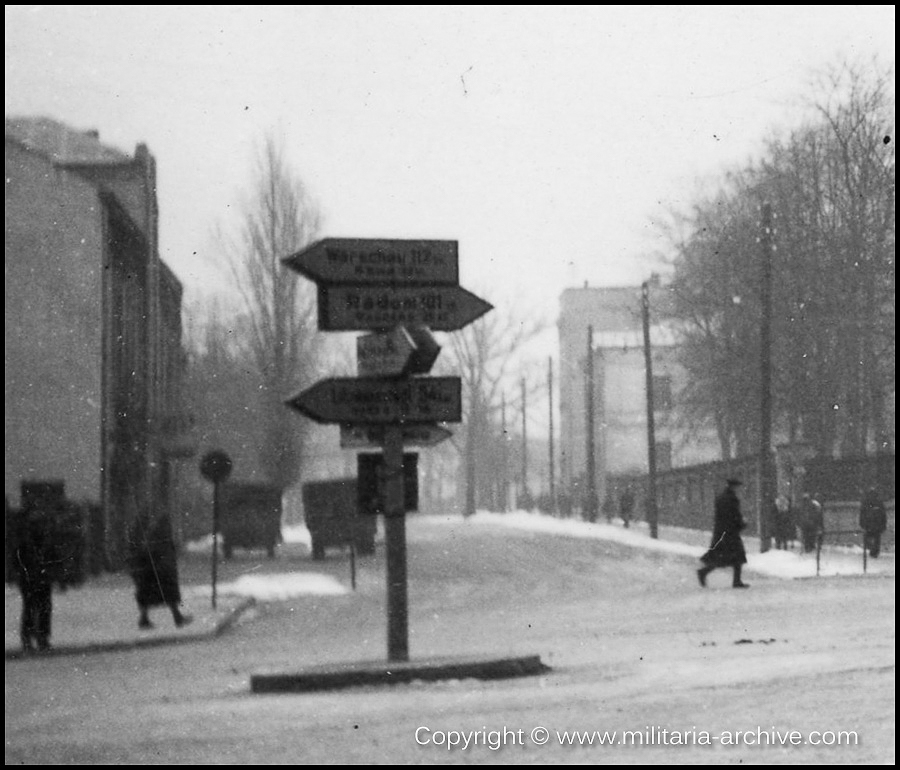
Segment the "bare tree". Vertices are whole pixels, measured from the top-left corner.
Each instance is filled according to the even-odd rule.
[[[282,265],[281,259],[306,246],[317,236],[321,223],[320,211],[300,178],[290,167],[281,142],[270,136],[261,144],[239,222],[232,230],[218,229],[217,241],[224,254],[243,304],[245,325],[239,331],[239,344],[255,365],[260,398],[259,420],[265,437],[259,451],[262,468],[272,482],[284,488],[299,479],[299,464],[306,428],[305,421],[292,417],[284,406],[284,399],[313,380],[318,373],[317,358],[322,338],[317,331],[315,290],[308,282],[300,281]]]
[[[529,364],[523,355],[523,348],[548,327],[547,321],[522,313],[513,312],[505,314],[495,310],[451,336],[447,353],[441,357],[441,369],[461,376],[464,396],[463,411],[464,440],[455,444],[461,453],[464,466],[464,515],[474,515],[479,498],[485,504],[493,503],[497,492],[496,480],[501,477],[505,440],[500,429],[500,409],[504,384],[511,389],[517,386]],[[531,364],[536,370],[539,366],[537,359]],[[532,381],[538,382],[539,378],[533,376]]]
[[[784,137],[771,139],[760,162],[727,175],[717,195],[697,203],[692,213],[681,218],[682,232],[672,241],[675,254],[674,313],[686,329],[682,360],[690,375],[680,399],[682,420],[689,424],[715,423],[725,456],[752,453],[758,436],[759,370],[760,272],[759,205],[768,200],[775,213],[774,297],[772,319],[775,340],[773,393],[778,431],[790,439],[802,437],[823,454],[861,455],[871,446],[888,447],[892,440],[888,403],[894,380],[894,166],[892,102],[887,77],[845,63],[830,71],[814,97],[814,119]]]

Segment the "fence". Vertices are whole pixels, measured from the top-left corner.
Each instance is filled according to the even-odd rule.
[[[758,534],[760,509],[768,512],[769,506],[761,506],[758,484],[758,461],[756,456],[729,461],[723,461],[669,470],[656,476],[658,524],[704,530],[711,530],[715,497],[723,490],[726,478],[737,477],[743,482],[740,492],[743,513],[748,523],[747,534]],[[859,526],[859,500],[864,489],[875,484],[886,503],[888,514],[888,527],[882,539],[883,547],[893,550],[895,540],[894,501],[895,480],[894,455],[882,455],[873,457],[840,459],[814,458],[805,462],[805,489],[820,494],[824,503],[825,529],[832,532],[857,530]],[[634,513],[637,518],[646,518],[647,475],[614,477],[609,480],[610,490],[618,490],[630,483],[637,489],[638,498]],[[858,544],[858,537],[849,534],[845,537],[828,537],[829,544],[850,545]]]

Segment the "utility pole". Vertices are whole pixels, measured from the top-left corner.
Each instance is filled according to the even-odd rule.
[[[653,386],[652,363],[650,332],[650,321],[649,282],[645,281],[642,285],[642,316],[645,366],[647,418],[648,454],[648,483],[646,507],[646,512],[651,538],[657,539],[658,535],[658,516],[656,482],[655,414]]]
[[[553,402],[553,363],[552,356],[548,358],[548,383],[549,405],[549,455],[548,459],[549,475],[549,495],[550,511],[553,516],[557,514],[555,488],[554,447]]]
[[[584,506],[585,506],[584,517],[588,522],[596,522],[598,505],[596,489],[594,420],[594,390],[593,339],[593,327],[589,324],[587,338],[586,382],[585,387],[586,409],[586,482]]]
[[[501,506],[503,512],[508,512],[509,492],[508,443],[508,436],[506,427],[505,406],[505,393],[501,393],[501,422],[502,444],[502,467],[501,490],[502,499]]]
[[[771,204],[763,201],[761,213],[761,260],[760,283],[761,310],[762,314],[760,330],[760,416],[758,532],[761,552],[766,553],[770,548],[769,510],[775,497],[774,466],[771,447],[771,355],[772,275],[772,254],[775,249],[773,242],[774,229],[772,222],[773,217]]]
[[[524,378],[521,381],[522,417],[522,496],[526,504],[530,505],[530,496],[528,488],[528,462],[527,439],[526,404],[526,382]]]

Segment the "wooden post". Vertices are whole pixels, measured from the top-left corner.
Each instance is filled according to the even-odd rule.
[[[385,509],[386,563],[387,585],[388,661],[409,661],[408,634],[408,596],[404,493],[403,447],[401,426],[395,424],[386,426],[384,447],[385,493]]]

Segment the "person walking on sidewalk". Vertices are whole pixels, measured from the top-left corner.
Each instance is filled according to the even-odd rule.
[[[165,605],[170,609],[176,627],[181,627],[191,622],[193,618],[182,613],[179,606],[182,602],[179,584],[176,550],[169,517],[164,513],[153,521],[148,515],[138,515],[129,538],[130,553],[129,566],[135,586],[135,596],[139,611],[139,629],[154,628],[149,616],[149,608]]]
[[[714,528],[710,547],[701,558],[705,565],[696,571],[701,586],[705,587],[707,575],[717,567],[731,567],[733,571],[732,587],[737,588],[745,588],[749,587],[741,578],[742,567],[747,561],[745,550],[740,533],[746,527],[736,490],[742,483],[739,479],[731,478],[726,481],[726,487],[716,498],[715,505]]]
[[[878,494],[877,489],[873,486],[866,491],[861,502],[859,520],[860,526],[863,530],[865,546],[870,556],[876,558],[880,555],[881,539],[887,524],[886,509]]]
[[[22,647],[24,654],[50,651],[53,578],[52,570],[55,560],[51,526],[51,512],[47,509],[46,500],[24,501],[23,508],[16,515],[15,539],[12,568],[22,596],[22,607],[20,633]],[[10,509],[7,503],[7,519],[10,519]]]

